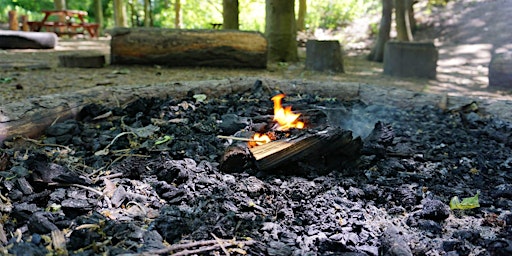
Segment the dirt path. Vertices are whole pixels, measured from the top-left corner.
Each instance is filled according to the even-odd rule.
[[[388,86],[432,93],[444,93],[455,96],[478,96],[512,100],[512,90],[504,91],[488,87],[487,68],[492,52],[512,49],[510,28],[506,24],[506,18],[512,10],[512,2],[506,0],[478,1],[461,0],[452,2],[444,9],[435,10],[428,23],[435,27],[423,31],[417,38],[432,38],[439,48],[438,75],[436,80],[412,79],[399,79],[382,75],[382,64],[365,61],[365,55],[358,54],[348,49],[345,59],[345,74],[329,74],[305,71],[303,61],[295,64],[283,65],[271,64],[267,70],[234,70],[210,68],[169,68],[157,66],[109,66],[99,69],[78,69],[58,67],[58,55],[80,52],[99,52],[108,56],[110,51],[108,37],[98,40],[62,39],[55,50],[13,50],[0,52],[0,104],[16,101],[29,97],[71,91],[98,86],[137,85],[163,83],[186,80],[203,80],[245,77],[270,78],[296,80],[350,82],[383,86]],[[301,56],[304,57],[304,50],[301,48]]]

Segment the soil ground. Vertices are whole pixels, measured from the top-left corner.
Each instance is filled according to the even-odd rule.
[[[299,49],[301,61],[293,64],[274,63],[264,70],[237,70],[213,68],[172,68],[157,66],[127,66],[109,65],[99,69],[59,68],[58,56],[63,54],[96,52],[104,54],[109,60],[110,46],[110,38],[104,37],[96,40],[84,39],[61,39],[54,50],[9,50],[0,52],[0,104],[2,104],[40,95],[58,93],[99,86],[134,85],[169,83],[176,81],[221,79],[231,77],[249,77],[320,81],[354,82],[382,86],[388,86],[432,93],[444,93],[454,96],[460,95],[490,97],[504,99],[512,99],[512,89],[488,88],[488,65],[492,52],[512,49],[510,28],[506,24],[507,13],[512,12],[512,2],[504,0],[479,1],[455,1],[444,8],[434,9],[432,15],[422,17],[419,23],[421,28],[416,35],[416,40],[433,40],[440,51],[436,80],[398,78],[382,75],[382,63],[369,62],[365,59],[370,45],[358,43],[345,45],[346,54],[344,58],[345,74],[335,74],[306,71],[304,67],[305,49]],[[355,38],[360,33],[367,31],[361,23],[356,22],[347,31]]]

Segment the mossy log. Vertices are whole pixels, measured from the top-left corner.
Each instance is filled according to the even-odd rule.
[[[187,30],[152,28],[117,28],[112,31],[111,50],[111,64],[132,64],[178,66],[201,66],[243,68],[266,68],[267,60],[267,42],[264,36],[258,32],[231,30]]]

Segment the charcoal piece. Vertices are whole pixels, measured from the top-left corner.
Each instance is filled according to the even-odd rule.
[[[389,225],[384,232],[380,239],[381,243],[381,251],[380,255],[389,256],[413,256],[412,252],[402,233],[393,225]]]
[[[22,178],[18,178],[17,181],[19,189],[23,192],[24,195],[28,195],[33,193],[34,191],[33,187],[28,182],[24,177],[20,177]]]
[[[127,194],[125,188],[124,190],[124,186],[119,186],[114,192],[112,196],[111,200],[113,207],[118,208],[123,203],[126,198]]]
[[[225,135],[232,135],[246,127],[247,127],[248,123],[246,119],[239,116],[235,114],[225,114],[221,116],[221,121],[222,121],[219,125],[220,131],[221,129],[220,134]]]
[[[457,255],[467,255],[469,254],[468,250],[469,249],[464,246],[464,242],[463,241],[453,240],[442,241],[442,247],[445,252],[448,252],[455,251],[460,254]]]
[[[79,128],[77,122],[74,120],[68,120],[66,121],[61,123],[57,123],[51,126],[46,129],[46,134],[49,136],[55,136],[70,135],[74,135],[79,133]]]
[[[142,240],[144,242],[141,248],[142,252],[146,251],[162,249],[166,247],[163,243],[163,239],[161,235],[156,231],[154,230],[150,230],[152,231],[145,231]]]
[[[44,183],[54,183],[77,184],[86,185],[90,183],[79,176],[64,166],[53,163],[45,156],[41,154],[36,155],[31,157],[27,161],[28,167],[33,171],[32,175],[32,179],[37,182]]]
[[[426,198],[428,199],[423,200],[422,205],[423,203],[423,208],[419,214],[421,218],[426,219],[428,219],[436,221],[441,221],[447,218],[448,218],[449,214],[450,214],[449,207],[445,204],[439,200],[435,199],[430,199]]]
[[[364,140],[364,146],[362,150],[362,154],[369,155],[376,155],[382,157],[386,155],[386,150],[392,143],[395,136],[394,132],[390,124],[386,124],[380,121],[375,124],[374,128],[368,136]]]
[[[497,256],[507,256],[512,255],[512,240],[504,239],[497,239],[488,243],[487,250],[489,251],[490,255]]]
[[[51,254],[48,250],[48,249],[41,245],[37,245],[33,243],[29,242],[23,242],[19,243],[15,243],[8,249],[9,255],[35,255],[39,256]]]
[[[176,206],[172,206],[168,207],[164,207],[161,211],[160,215],[153,223],[157,231],[161,234],[164,239],[170,243],[174,243],[180,240],[183,235],[188,233],[191,231],[192,217],[187,213],[182,211]]]
[[[93,208],[93,206],[88,200],[80,199],[66,199],[61,202],[61,206],[65,208],[69,208],[83,210],[89,210]]]
[[[49,233],[54,230],[58,230],[58,227],[52,222],[53,220],[53,216],[48,212],[35,212],[30,218],[28,223],[28,227],[30,231],[34,233],[45,234]]]
[[[267,251],[267,255],[274,255],[278,256],[287,255],[292,255],[292,248],[282,242],[276,241],[271,241],[268,245]]]
[[[438,223],[432,220],[419,219],[417,223],[419,228],[426,231],[430,232],[433,234],[441,234],[442,232],[442,226]]]

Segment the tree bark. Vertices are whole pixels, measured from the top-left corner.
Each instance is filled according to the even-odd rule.
[[[66,0],[54,0],[54,5],[56,10],[62,10],[66,9]]]
[[[307,1],[305,0],[299,0],[299,5],[297,23],[297,29],[298,31],[302,31],[306,30],[305,22],[305,18],[307,13]]]
[[[223,29],[233,29],[238,30],[239,28],[239,1],[237,0],[223,0]]]
[[[181,1],[179,0],[175,0],[174,6],[175,16],[175,27],[176,29],[180,29],[182,26],[181,21],[182,23],[181,14]]]
[[[115,27],[127,27],[127,14],[125,6],[123,0],[114,0],[114,13],[115,23]]]
[[[397,39],[400,41],[413,41],[413,38],[410,24],[409,15],[409,8],[410,0],[395,0],[395,18],[397,34]]]
[[[390,40],[390,35],[392,19],[393,4],[393,0],[382,0],[382,15],[379,27],[379,31],[378,33],[377,40],[369,56],[369,60],[378,62],[382,62],[384,57],[384,51],[385,43]]]
[[[111,42],[111,64],[140,64],[174,66],[198,66],[262,68],[266,68],[267,42],[263,35],[257,32],[248,32],[229,30],[185,30],[150,28],[118,28],[113,30]]]
[[[281,61],[285,62],[294,61],[298,61],[298,57],[296,35],[296,27],[294,9],[294,0],[266,0],[266,26],[265,33],[267,37],[269,45],[269,55],[268,57],[270,61]]]
[[[99,37],[102,33],[104,21],[103,11],[102,0],[94,0],[95,4],[95,22],[99,24],[98,31],[98,35]]]
[[[151,9],[151,5],[150,0],[144,0],[144,26],[146,27],[150,27],[151,25],[151,19],[152,21],[151,15],[152,17]]]

